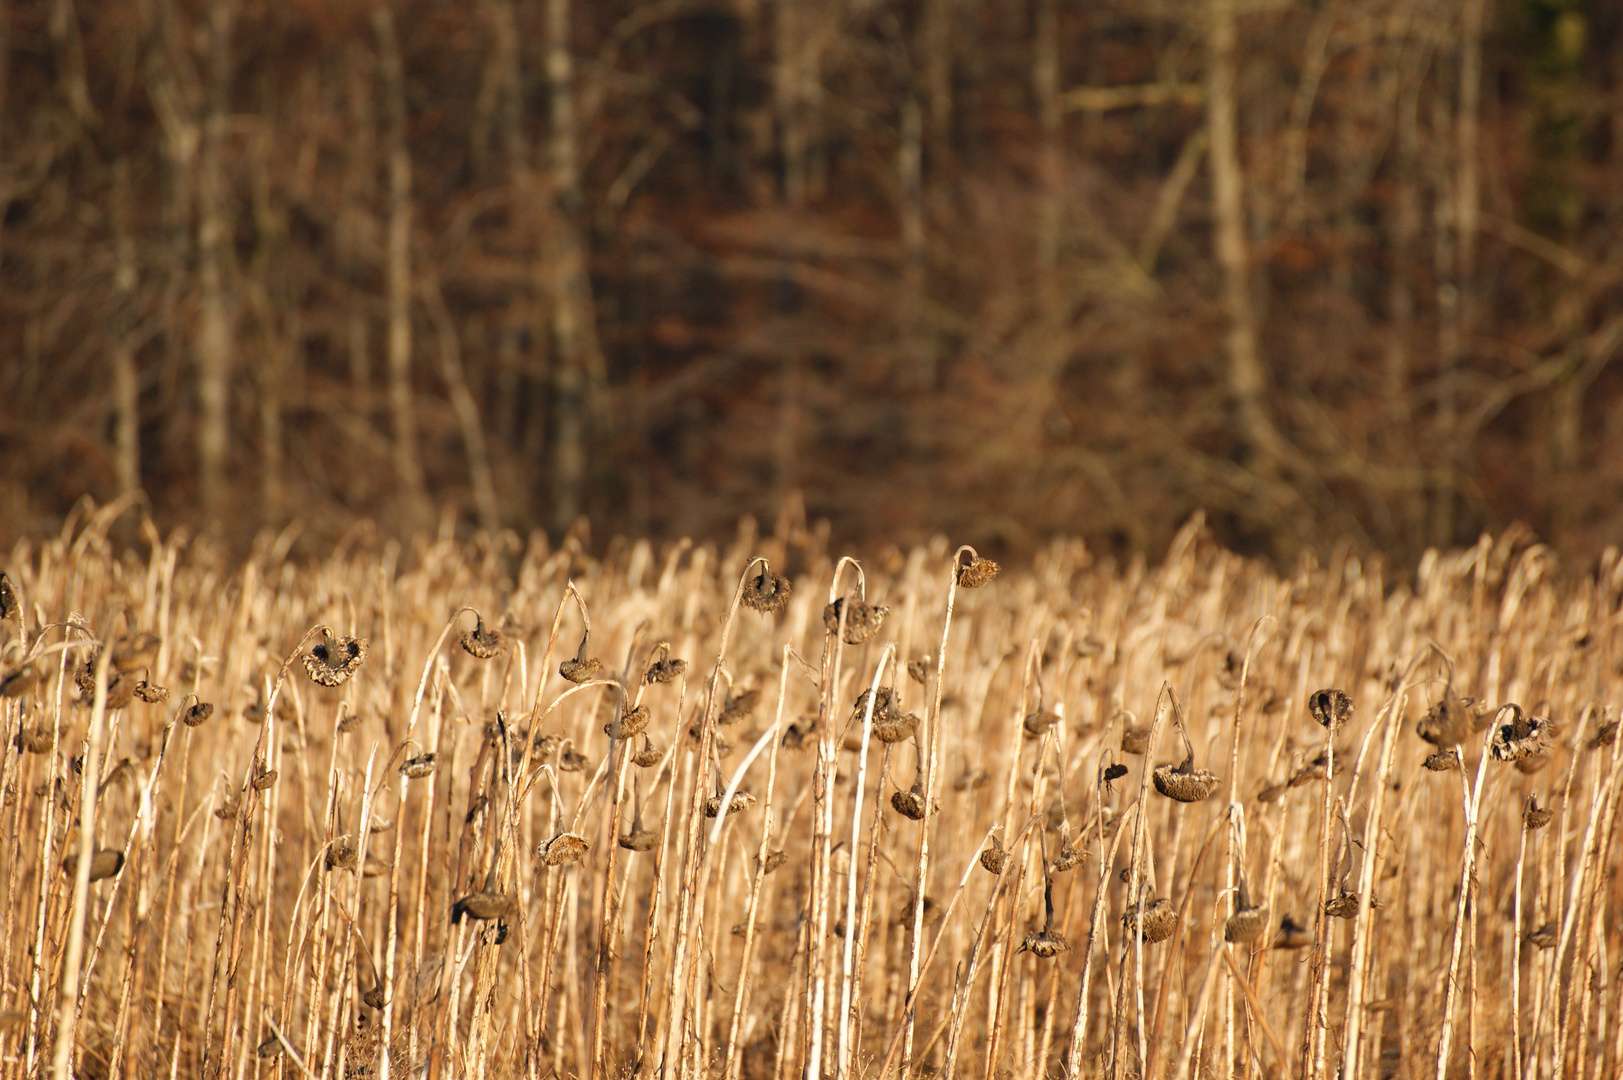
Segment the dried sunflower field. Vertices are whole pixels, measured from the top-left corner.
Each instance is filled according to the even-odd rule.
[[[1618,820],[1623,771],[1617,728],[1623,560],[1574,571],[1516,533],[1397,569],[1342,554],[1287,577],[1216,547],[1193,520],[1159,566],[1096,563],[1081,543],[1054,543],[1028,566],[1000,568],[950,544],[838,562],[804,529],[763,536],[748,524],[725,546],[617,542],[590,558],[576,538],[383,541],[358,528],[319,561],[288,560],[289,537],[266,539],[244,564],[184,536],[108,540],[117,506],[79,515],[57,539],[18,546],[1,565],[0,1077],[813,1077],[1615,1077],[1623,1064]]]

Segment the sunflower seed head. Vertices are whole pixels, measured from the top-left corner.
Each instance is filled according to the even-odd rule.
[[[476,658],[486,660],[494,658],[507,650],[509,644],[506,635],[496,628],[487,626],[481,614],[475,612],[476,624],[473,630],[461,630],[459,636],[461,647],[468,653]]]
[[[758,574],[746,580],[741,600],[744,606],[756,611],[769,614],[778,612],[787,606],[793,591],[792,582],[784,575],[763,568]]]
[[[1071,948],[1069,941],[1058,931],[1045,927],[1039,930],[1028,932],[1016,952],[1030,952],[1039,958],[1048,959],[1067,951]]]
[[[303,664],[310,679],[321,686],[336,687],[351,678],[367,660],[369,650],[368,639],[353,637],[335,637],[329,628],[322,627],[322,639],[303,655]]]
[[[859,645],[868,641],[878,634],[889,610],[887,606],[870,604],[852,597],[843,597],[827,605],[822,613],[826,631],[831,634],[839,631],[842,610],[844,614],[843,640],[847,645]]]
[[[1532,831],[1544,828],[1553,820],[1553,810],[1549,808],[1539,808],[1536,796],[1529,796],[1524,810],[1524,825],[1527,830]]]
[[[1145,909],[1143,915],[1142,940],[1147,943],[1158,943],[1172,936],[1177,924],[1177,912],[1169,898],[1162,897],[1153,901]],[[1139,904],[1128,905],[1121,918],[1121,924],[1127,933],[1133,933],[1137,921]]]
[[[570,832],[563,832],[542,843],[538,849],[537,855],[546,866],[559,866],[572,864],[579,861],[589,850],[591,844],[583,836]]]
[[[1350,697],[1340,689],[1329,688],[1318,690],[1309,695],[1308,702],[1309,712],[1320,725],[1333,732],[1340,729],[1352,717],[1353,703]]]
[[[963,588],[978,588],[984,586],[995,578],[1001,569],[999,563],[974,555],[968,562],[959,564],[956,570],[957,584]]]

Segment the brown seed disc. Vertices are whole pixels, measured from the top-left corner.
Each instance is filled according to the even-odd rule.
[[[234,796],[227,795],[223,800],[221,805],[213,812],[218,819],[227,821],[236,819],[240,811],[240,801]]]
[[[256,1049],[256,1056],[261,1059],[272,1059],[281,1053],[283,1048],[281,1040],[274,1034],[258,1045]]]
[[[1260,789],[1257,795],[1257,801],[1264,803],[1275,803],[1289,790],[1289,785],[1288,784],[1267,785]]]
[[[1589,744],[1590,749],[1598,749],[1610,747],[1616,742],[1619,726],[1619,722],[1611,722],[1601,726]]]
[[[922,686],[926,683],[929,673],[928,658],[911,660],[907,663],[906,668],[909,677]]]
[[[1549,741],[1553,733],[1553,725],[1548,719],[1527,714],[1518,705],[1508,704],[1501,707],[1495,715],[1495,728],[1490,743],[1490,750],[1497,761],[1514,762],[1538,756],[1547,757]],[[1532,766],[1524,771],[1538,771],[1547,761]]]
[[[169,690],[164,687],[154,685],[144,680],[136,682],[133,693],[144,702],[151,704],[161,702],[169,698]]]
[[[568,865],[579,861],[589,850],[590,844],[583,836],[570,832],[563,832],[542,843],[537,854],[546,866]]]
[[[1143,916],[1142,941],[1153,944],[1161,942],[1172,936],[1177,924],[1177,912],[1169,898],[1162,897],[1156,900],[1145,909]],[[1138,904],[1128,906],[1121,919],[1121,924],[1128,935],[1134,932],[1138,914]]]
[[[1187,803],[1199,802],[1210,796],[1220,785],[1221,781],[1215,774],[1207,770],[1190,768],[1185,772],[1185,766],[1175,766],[1164,764],[1156,768],[1152,775],[1153,784],[1159,793],[1176,801]]]
[[[1070,871],[1083,862],[1083,854],[1068,842],[1062,848],[1050,865],[1050,871],[1055,874]]]
[[[1338,918],[1351,919],[1356,917],[1359,905],[1359,894],[1351,891],[1341,890],[1338,895],[1326,901],[1324,910],[1327,915]],[[1369,902],[1371,910],[1380,908],[1381,904],[1378,898],[1372,895]]]
[[[1121,751],[1128,754],[1143,755],[1147,749],[1149,740],[1149,729],[1130,727],[1124,727],[1121,740]]]
[[[40,681],[40,673],[33,665],[25,665],[10,672],[0,679],[0,697],[15,698],[24,695]]]
[[[41,725],[31,728],[25,728],[19,732],[18,741],[20,748],[24,751],[29,753],[42,754],[48,752],[54,744],[55,736],[53,729]]]
[[[589,761],[585,755],[577,751],[571,746],[565,746],[559,755],[559,767],[562,772],[582,772],[587,768]]]
[[[1224,940],[1231,943],[1251,943],[1260,938],[1267,928],[1269,911],[1268,906],[1263,906],[1242,908],[1234,912],[1225,923],[1224,932]]]
[[[258,791],[264,791],[275,785],[279,776],[278,770],[265,769],[256,773],[251,782],[254,789]]]
[[[787,606],[793,591],[792,582],[783,575],[763,569],[760,573],[746,580],[741,598],[744,606],[763,613],[775,613]]]
[[[788,860],[788,854],[782,850],[775,850],[767,853],[764,862],[759,863],[762,875],[770,874],[785,865]]]
[[[1005,868],[1007,860],[1007,853],[997,838],[993,837],[982,849],[979,855],[979,862],[982,867],[993,875],[1001,875]]]
[[[381,985],[377,985],[363,993],[362,998],[363,1002],[370,1007],[377,1010],[382,1010],[387,1003],[384,990]]]
[[[208,702],[195,702],[182,712],[182,722],[188,727],[198,727],[212,716],[214,709],[213,704]]]
[[[1308,702],[1309,712],[1320,725],[1331,731],[1337,731],[1352,717],[1353,703],[1350,697],[1340,689],[1329,688],[1318,690],[1309,695]]]
[[[349,837],[340,837],[333,841],[327,848],[324,859],[327,870],[341,869],[354,870],[358,864],[358,852],[355,844]]]
[[[0,571],[0,621],[15,618],[19,615],[20,607],[14,590],[10,580],[4,571]]]
[[[1514,767],[1520,772],[1526,775],[1532,775],[1542,770],[1549,765],[1550,759],[1547,753],[1542,752],[1518,758],[1514,762]]]
[[[348,637],[335,638],[329,630],[323,628],[323,640],[312,647],[303,657],[303,663],[311,680],[321,686],[334,687],[342,684],[354,675],[365,662],[368,656],[368,640],[364,638]]]
[[[960,564],[956,571],[957,584],[964,588],[978,588],[984,586],[996,577],[1000,570],[1000,565],[994,561],[976,556],[971,558],[969,562]]]

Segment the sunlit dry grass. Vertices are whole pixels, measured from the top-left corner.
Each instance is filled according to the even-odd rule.
[[[1105,566],[1078,543],[1055,543],[1029,566],[998,568],[946,544],[837,565],[804,529],[763,537],[747,524],[727,547],[617,543],[593,559],[573,540],[378,541],[361,528],[319,561],[287,561],[286,538],[267,538],[244,566],[182,536],[109,543],[116,507],[82,515],[57,539],[11,551],[1,594],[0,1076],[644,1077],[935,1076],[1614,1076],[1623,1057],[1618,819],[1623,763],[1616,737],[1623,567],[1615,553],[1581,573],[1514,534],[1397,570],[1342,554],[1287,577],[1218,549],[1191,522],[1160,565]]]

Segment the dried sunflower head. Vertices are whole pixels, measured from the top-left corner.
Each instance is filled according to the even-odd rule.
[[[587,757],[575,749],[571,742],[566,741],[561,750],[559,757],[559,768],[566,772],[580,772],[585,770],[589,763]]]
[[[1313,938],[1309,929],[1296,923],[1289,914],[1282,916],[1280,925],[1272,943],[1272,948],[1288,950],[1300,949],[1312,944]]]
[[[1154,770],[1152,776],[1153,785],[1159,793],[1176,801],[1186,803],[1200,802],[1210,796],[1221,784],[1220,778],[1209,770],[1194,769],[1192,755],[1177,767],[1164,763]]]
[[[1470,742],[1472,735],[1482,730],[1491,722],[1488,707],[1473,697],[1455,696],[1450,689],[1445,688],[1443,699],[1431,706],[1416,726],[1417,735],[1442,750]]]
[[[1620,723],[1613,721],[1600,726],[1589,744],[1590,749],[1595,750],[1612,746],[1616,741]]]
[[[993,875],[1002,875],[1007,862],[1007,853],[998,837],[994,835],[989,838],[979,854],[979,862],[982,867]]]
[[[0,571],[0,621],[19,617],[20,606],[10,579],[4,571]]]
[[[409,758],[398,769],[403,776],[414,779],[424,778],[432,774],[437,766],[437,754],[432,752]]]
[[[960,562],[956,569],[956,581],[961,588],[978,588],[984,586],[996,577],[1000,570],[1000,565],[994,561],[977,556],[971,556],[967,562]]]
[[[558,866],[572,864],[579,861],[589,850],[590,844],[584,836],[571,832],[563,832],[538,845],[537,857],[547,866]]]
[[[329,870],[340,869],[355,870],[358,864],[358,852],[355,842],[346,835],[335,839],[327,848],[324,858],[325,867]]]
[[[257,791],[264,791],[275,785],[280,773],[276,770],[270,769],[262,763],[257,763],[251,781],[252,787]]]
[[[915,821],[922,820],[927,814],[926,803],[921,784],[915,783],[911,790],[904,792],[899,790],[893,793],[891,800],[893,808],[905,817]]]
[[[459,923],[464,917],[479,920],[501,919],[516,909],[516,902],[513,897],[502,893],[487,890],[470,894],[457,901],[453,906],[450,920],[454,924]]]
[[[29,664],[10,671],[0,680],[0,697],[13,698],[22,696],[41,681],[40,671],[34,666]]]
[[[89,872],[89,881],[93,882],[116,876],[121,870],[126,860],[121,850],[108,848],[94,850],[91,858]],[[71,851],[63,859],[61,865],[63,872],[70,877],[77,873],[79,855],[77,851]]]
[[[763,567],[760,572],[745,581],[741,602],[750,609],[767,614],[779,612],[787,606],[793,591],[792,583],[787,577]]]
[[[755,804],[756,800],[752,794],[742,791],[736,791],[726,806],[726,814],[738,813],[749,809]],[[723,816],[724,796],[724,791],[707,799],[705,805],[705,813],[707,817],[712,818]]]
[[[1553,922],[1546,922],[1535,929],[1524,931],[1523,939],[1540,950],[1547,950],[1556,946],[1559,942],[1559,926]]]
[[[1163,897],[1153,901],[1145,908],[1142,918],[1142,941],[1153,944],[1161,942],[1172,936],[1177,924],[1177,912],[1169,898]],[[1139,904],[1128,905],[1121,918],[1121,925],[1128,934],[1133,934],[1138,917]]]
[[[352,637],[335,637],[325,625],[322,629],[322,640],[316,643],[303,657],[304,666],[311,680],[319,685],[330,687],[339,686],[353,676],[366,661],[368,654],[368,639]]]
[[[1141,755],[1147,751],[1150,733],[1148,729],[1131,726],[1124,726],[1121,739],[1121,749],[1123,753]]]
[[[1260,938],[1267,928],[1269,917],[1269,908],[1265,905],[1259,906],[1244,906],[1237,908],[1225,922],[1224,931],[1224,940],[1231,943],[1251,943]]]
[[[1554,725],[1548,719],[1529,715],[1518,705],[1512,703],[1501,706],[1494,718],[1495,729],[1491,738],[1490,749],[1495,759],[1504,762],[1514,762],[1540,755],[1547,756]]]
[[[1016,952],[1029,952],[1040,958],[1047,959],[1069,950],[1071,945],[1064,935],[1046,926],[1039,930],[1028,932]]]
[[[459,637],[461,647],[469,654],[479,659],[491,659],[506,651],[509,644],[507,637],[500,629],[488,626],[479,612],[475,611],[476,624],[473,630],[460,630]]]
[[[1022,722],[1023,734],[1025,738],[1039,738],[1049,729],[1060,723],[1062,718],[1059,714],[1051,711],[1040,710],[1027,715]]]
[[[1353,710],[1353,701],[1343,690],[1332,688],[1318,690],[1309,695],[1308,702],[1309,712],[1321,726],[1332,732],[1339,730],[1351,718]]]
[[[42,724],[33,727],[25,726],[18,732],[17,743],[22,752],[41,754],[48,752],[54,744],[55,734],[53,729]]]
[[[648,738],[644,735],[643,748],[632,756],[632,763],[641,768],[648,768],[658,764],[663,759],[663,752],[654,746]]]
[[[647,705],[640,705],[621,714],[617,719],[603,725],[604,732],[614,739],[627,739],[642,733],[647,727],[650,721],[650,711]]]
[[[152,704],[161,702],[169,698],[169,690],[164,687],[154,685],[146,680],[140,680],[135,685],[133,689],[134,696],[147,703]]]
[[[930,668],[930,657],[925,657],[908,661],[906,668],[909,677],[922,686],[926,684]]]
[[[645,828],[639,823],[634,823],[627,832],[618,838],[619,846],[627,850],[638,852],[645,852],[652,849],[659,842],[659,833],[655,830]]]
[[[738,722],[748,717],[760,702],[761,694],[760,688],[748,688],[734,693],[729,690],[724,707],[717,719],[717,724],[725,726]]]
[[[213,704],[208,702],[195,701],[181,713],[182,722],[188,727],[198,727],[212,716],[214,709]]]
[[[1429,771],[1437,772],[1454,771],[1461,771],[1462,766],[1457,751],[1453,749],[1444,751],[1440,750],[1426,757],[1422,763],[1423,767]]]
[[[1351,919],[1356,917],[1360,900],[1359,893],[1342,888],[1336,896],[1326,901],[1324,909],[1326,914],[1336,918]],[[1377,896],[1371,894],[1368,906],[1373,910],[1382,906]]]
[[[603,669],[602,662],[596,658],[577,657],[573,659],[563,661],[559,667],[559,674],[567,680],[576,684],[583,684],[598,678]]]
[[[882,605],[871,605],[852,597],[841,597],[824,608],[823,619],[827,632],[831,634],[839,631],[842,611],[844,615],[843,639],[846,644],[859,645],[868,641],[878,634],[889,609]]]
[[[644,674],[644,684],[667,683],[673,681],[686,672],[688,666],[687,661],[683,659],[666,657],[649,665]]]
[[[1553,810],[1549,808],[1539,808],[1536,796],[1528,796],[1523,816],[1525,828],[1530,831],[1541,829],[1548,825],[1553,819]]]
[[[1051,863],[1049,868],[1051,873],[1061,873],[1069,871],[1080,865],[1083,860],[1083,853],[1077,849],[1073,842],[1067,841]]]
[[[770,874],[785,865],[788,860],[788,856],[786,852],[780,849],[767,852],[765,859],[758,862],[763,876]]]

